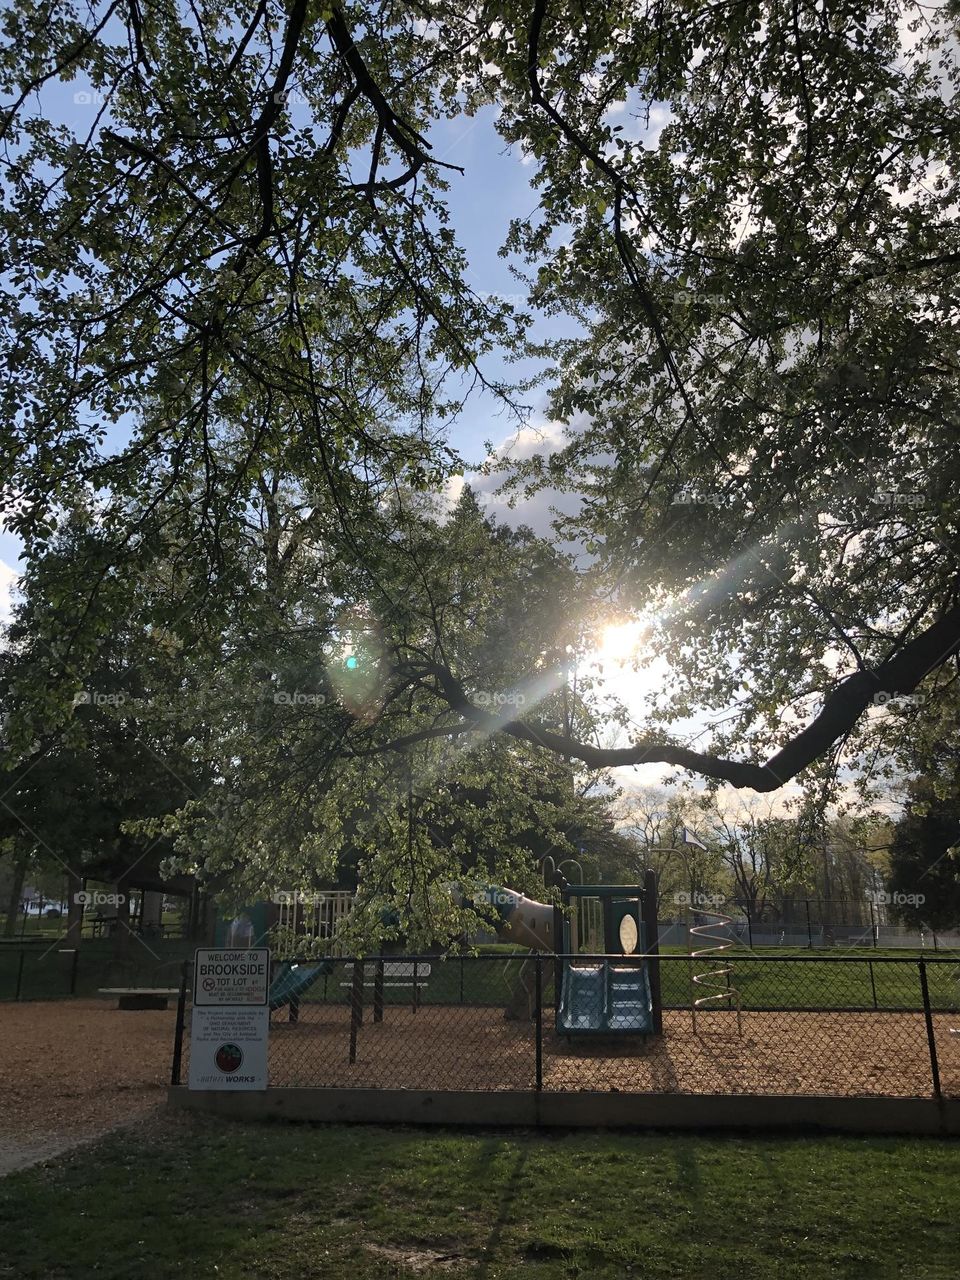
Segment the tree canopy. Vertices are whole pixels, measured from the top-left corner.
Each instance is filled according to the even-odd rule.
[[[214,667],[252,643],[261,664],[227,663],[238,685],[289,679],[273,662],[296,637],[332,643],[336,678],[322,716],[324,751],[360,734],[383,755],[402,741],[504,735],[525,750],[596,769],[657,761],[762,792],[860,763],[867,780],[913,765],[942,732],[954,735],[960,620],[957,566],[958,162],[956,3],[931,11],[901,1],[722,5],[613,3],[592,14],[566,0],[481,4],[306,3],[74,4],[21,0],[3,13],[0,53],[0,336],[6,517],[48,579],[43,629],[54,693],[33,700],[9,729],[20,751],[68,709],[103,644],[146,591],[144,620]],[[436,124],[493,107],[500,135],[527,156],[540,205],[511,228],[505,249],[527,278],[530,308],[578,319],[580,335],[537,348],[552,416],[568,430],[563,445],[503,475],[516,492],[571,490],[580,503],[556,528],[577,553],[565,561],[545,543],[513,544],[511,615],[483,598],[458,602],[454,559],[429,552],[418,526],[425,497],[465,469],[449,431],[471,388],[482,383],[523,423],[525,388],[505,385],[485,372],[487,356],[531,354],[526,313],[473,290],[445,201],[449,186],[472,175],[430,144]],[[673,680],[627,746],[602,739],[596,720],[537,660],[590,646],[600,617],[649,617],[644,653],[669,657]],[[86,510],[98,536],[68,567],[50,556],[60,523]],[[82,86],[92,108],[79,131],[43,109],[55,85]],[[346,665],[361,637],[375,646],[376,700]],[[524,602],[526,554],[563,587]],[[285,770],[303,747],[275,729],[270,708],[263,728]],[[694,748],[676,726],[702,711],[724,713]],[[506,714],[477,698],[528,691]],[[311,607],[287,576],[323,585]]]

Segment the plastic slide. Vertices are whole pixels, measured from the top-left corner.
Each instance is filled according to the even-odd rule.
[[[616,1034],[626,1032],[649,1034],[653,1029],[653,1009],[646,962],[636,965],[618,964],[614,959],[581,964],[565,961],[557,1030],[569,1034],[584,1032]]]
[[[332,972],[332,964],[328,961],[322,961],[315,964],[301,964],[289,966],[278,974],[271,985],[268,995],[268,1000],[271,1010],[280,1009],[303,994],[323,975]]]
[[[553,950],[553,931],[554,909],[552,905],[539,902],[511,889],[498,886],[488,886],[483,895],[483,902],[496,906],[500,919],[495,931],[501,940],[548,952]]]

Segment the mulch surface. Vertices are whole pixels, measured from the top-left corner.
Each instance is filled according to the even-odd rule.
[[[97,998],[44,1002],[0,1003],[0,1174],[50,1156],[144,1115],[163,1101],[169,1080],[176,1011],[119,1011],[113,1002]]]
[[[743,1013],[741,1036],[733,1013],[699,1014],[695,1033],[688,1012],[666,1011],[663,1038],[565,1039],[545,1030],[552,1016],[544,1011],[543,1083],[545,1089],[659,1092],[929,1096],[932,1091],[931,1065],[923,1015],[888,1013]],[[306,1004],[295,1027],[276,1019],[271,1033],[270,1080],[278,1085],[493,1090],[532,1088],[534,1081],[534,1037],[532,1024],[504,1020],[501,1009],[423,1006],[418,1010],[386,1007],[383,1023],[373,1023],[368,1012],[357,1036],[356,1062],[349,1063],[349,1014],[346,1008]],[[960,1019],[956,1014],[934,1016],[943,1091],[960,1095],[960,1038],[948,1034]]]
[[[923,1015],[886,1013],[743,1013],[741,1037],[731,1013],[700,1014],[695,1034],[689,1013],[667,1011],[663,1039],[567,1040],[553,1034],[550,1012],[544,1011],[543,1079],[545,1089],[848,1095],[929,1096],[933,1086]],[[138,1122],[163,1101],[169,1078],[176,1011],[120,1011],[103,999],[0,1004],[0,1174],[45,1158],[121,1125]],[[298,1025],[290,1026],[283,1011],[274,1016],[270,1050],[271,1083],[278,1086],[343,1086],[430,1089],[506,1090],[532,1088],[534,1081],[534,1035],[532,1023],[505,1020],[499,1007],[387,1007],[382,1024],[374,1023],[368,1010],[357,1038],[355,1063],[349,1061],[350,1023],[346,1007],[304,1003]],[[959,1015],[934,1015],[943,1092],[960,1096],[960,1037],[948,1034]],[[187,1078],[189,1030],[182,1074]]]

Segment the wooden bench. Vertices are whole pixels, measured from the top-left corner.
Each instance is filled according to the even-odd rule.
[[[137,988],[100,988],[99,995],[116,995],[118,999],[118,1008],[122,1010],[167,1010],[169,998],[179,996],[179,988],[165,989]]]

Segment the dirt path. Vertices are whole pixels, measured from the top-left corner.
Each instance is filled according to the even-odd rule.
[[[106,1000],[0,1003],[0,1176],[49,1158],[151,1112],[162,1101],[169,1078],[175,1011],[119,1011]]]

